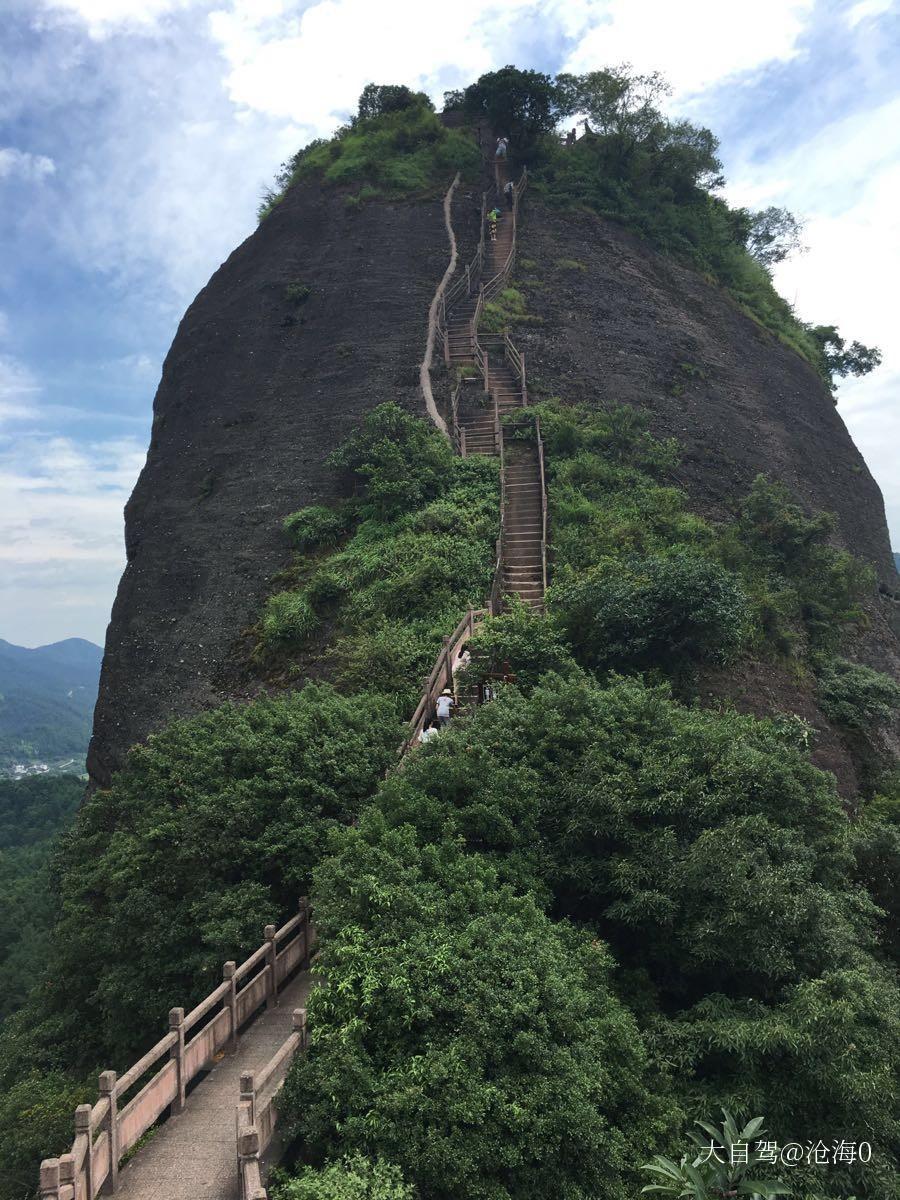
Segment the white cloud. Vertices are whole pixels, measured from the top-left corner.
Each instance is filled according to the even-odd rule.
[[[767,63],[788,60],[797,54],[797,43],[814,8],[816,0],[759,0],[752,6],[724,3],[720,0],[682,0],[681,4],[666,0],[610,0],[605,6],[605,20],[590,30],[570,57],[564,69],[578,73],[626,60],[642,71],[662,70],[678,93],[695,93],[731,75],[753,70]]]
[[[6,638],[27,644],[80,633],[101,641],[112,594],[124,564],[122,511],[144,459],[144,449],[135,439],[121,438],[79,444],[62,436],[46,440],[30,435],[0,444],[0,625]]]
[[[16,177],[31,182],[39,182],[54,174],[56,169],[55,164],[52,159],[46,156],[22,151],[14,147],[0,147],[0,178]]]
[[[847,381],[841,385],[839,392],[839,409],[856,444],[881,487],[894,549],[900,550],[900,463],[897,456],[900,443],[900,369],[885,366],[869,377]]]
[[[818,324],[836,324],[845,337],[880,346],[884,365],[865,378],[843,382],[839,390],[839,408],[850,432],[883,490],[894,545],[900,549],[900,416],[900,330],[896,318],[896,278],[900,269],[900,230],[896,202],[900,181],[900,99],[828,124],[806,143],[793,144],[787,151],[762,165],[739,165],[734,183],[727,189],[730,202],[756,208],[771,204],[786,206],[806,219],[803,239],[808,251],[780,265],[775,274],[776,287],[794,305],[799,318]]]
[[[155,30],[160,17],[191,6],[199,0],[43,0],[44,11],[50,16],[66,17],[84,22],[91,38],[101,38],[125,29],[131,32],[149,32]]]
[[[861,22],[881,15],[889,11],[895,5],[895,0],[859,0],[849,11],[846,15],[847,24],[852,28]]]

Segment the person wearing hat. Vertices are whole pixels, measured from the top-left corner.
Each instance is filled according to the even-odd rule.
[[[443,729],[449,724],[455,703],[451,689],[445,688],[436,701],[436,715],[439,726]]]

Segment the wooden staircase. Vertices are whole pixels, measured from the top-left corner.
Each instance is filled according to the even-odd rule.
[[[502,598],[516,595],[533,607],[543,606],[546,577],[546,501],[539,424],[533,442],[504,435],[504,419],[526,405],[523,359],[511,344],[508,334],[479,334],[477,326],[484,303],[483,281],[488,280],[499,291],[514,248],[515,224],[511,211],[504,208],[498,221],[496,241],[485,241],[481,279],[470,281],[480,289],[477,295],[462,294],[447,312],[446,324],[449,365],[472,368],[482,382],[481,396],[490,398],[486,406],[469,399],[454,404],[454,426],[459,432],[460,453],[501,456],[501,534],[499,558]],[[457,396],[475,390],[478,380],[459,389]]]

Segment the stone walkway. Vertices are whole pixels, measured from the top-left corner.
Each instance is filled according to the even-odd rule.
[[[190,1093],[183,1113],[170,1118],[121,1172],[116,1195],[128,1200],[239,1200],[236,1149],[236,1110],[241,1072],[261,1070],[290,1035],[293,1009],[305,1006],[310,987],[309,972],[303,971],[279,994],[279,1005],[261,1014],[242,1034],[235,1056],[225,1055]]]

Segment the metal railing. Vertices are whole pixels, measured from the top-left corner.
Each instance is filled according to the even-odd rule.
[[[121,1076],[109,1069],[99,1076],[100,1099],[93,1105],[82,1104],[75,1111],[75,1138],[70,1153],[41,1162],[38,1191],[42,1200],[88,1200],[117,1190],[120,1160],[167,1110],[179,1113],[189,1101],[185,1089],[224,1047],[234,1052],[242,1029],[262,1006],[276,1004],[279,988],[298,967],[307,965],[316,934],[310,920],[308,898],[303,897],[298,914],[281,926],[266,925],[263,944],[243,963],[225,962],[222,983],[185,1016],[184,1008],[173,1008],[169,1015],[170,1031]],[[138,1092],[122,1106],[126,1094],[152,1071]]]

